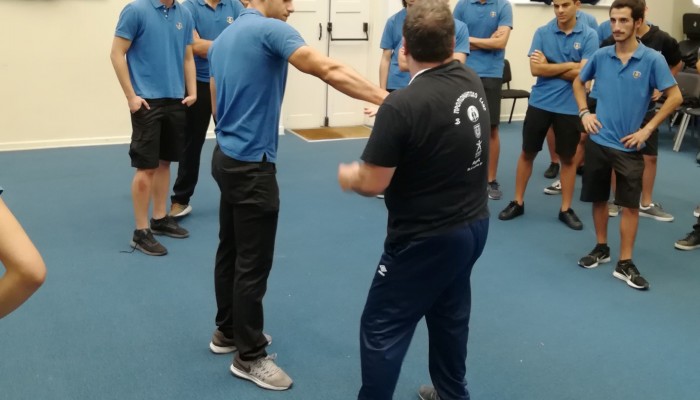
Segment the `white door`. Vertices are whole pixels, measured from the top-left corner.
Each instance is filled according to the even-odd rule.
[[[284,127],[292,129],[301,128],[311,128],[323,126],[326,114],[326,84],[318,78],[300,72],[290,64],[285,96],[282,113]],[[297,29],[307,44],[322,53],[327,55],[328,45],[328,35],[326,29],[326,22],[328,18],[329,0],[294,0],[295,12],[288,18],[288,23]]]
[[[370,49],[369,32],[370,18],[369,7],[369,0],[330,0],[330,21],[332,28],[329,49],[329,56],[348,65],[364,76],[368,77],[369,52],[376,49]],[[338,126],[361,125],[364,121],[363,107],[367,104],[365,102],[353,99],[329,87],[328,96],[327,111],[329,126]]]
[[[368,76],[369,49],[368,30],[370,20],[369,9],[369,0],[294,0],[295,11],[287,22],[300,32],[306,43],[320,52],[348,65],[364,76]],[[301,73],[290,65],[282,113],[284,127],[292,129],[312,128],[324,126],[338,126],[359,125],[364,122],[363,108],[366,103],[349,98],[315,77]],[[332,27],[332,32],[328,33],[329,21]]]

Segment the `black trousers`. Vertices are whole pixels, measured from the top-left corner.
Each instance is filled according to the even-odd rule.
[[[188,205],[191,197],[194,193],[195,187],[198,181],[202,148],[206,137],[207,130],[209,126],[212,113],[210,90],[209,83],[197,81],[197,100],[187,111],[185,127],[185,140],[179,164],[177,177],[173,187],[173,194],[170,202]]]
[[[242,162],[229,157],[223,153],[217,144],[212,161],[212,174],[221,191],[219,217],[220,221],[219,242],[215,264],[215,291],[217,304],[216,325],[228,337],[233,338],[238,348],[238,357],[245,361],[252,361],[266,356],[266,340],[263,334],[264,317],[262,301],[267,289],[267,281],[272,265],[279,210],[279,193],[274,162]]]

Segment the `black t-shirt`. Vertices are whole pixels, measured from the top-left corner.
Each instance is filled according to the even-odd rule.
[[[681,61],[682,57],[678,42],[666,32],[660,30],[658,26],[651,26],[649,31],[640,38],[641,43],[648,47],[661,53],[670,67],[676,66]],[[612,35],[602,42],[601,47],[609,46],[616,44]]]
[[[397,167],[391,182],[385,193],[385,199],[388,210],[388,242],[395,242],[439,234],[462,224],[488,217],[487,178],[490,126],[489,113],[481,80],[474,71],[458,62],[454,61],[425,71],[417,75],[408,87],[392,92],[385,100],[378,112],[373,130],[362,156],[364,162],[384,167]]]

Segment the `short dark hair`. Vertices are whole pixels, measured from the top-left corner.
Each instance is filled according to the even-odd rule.
[[[422,0],[410,8],[403,27],[406,51],[418,62],[433,62],[444,61],[454,53],[455,25],[453,15],[446,2],[439,0]]]
[[[630,8],[632,12],[632,20],[636,21],[644,19],[645,14],[646,4],[645,0],[615,0],[612,4],[610,8],[610,12],[614,9]]]
[[[405,9],[407,7],[407,3],[406,0],[402,0],[402,4]]]

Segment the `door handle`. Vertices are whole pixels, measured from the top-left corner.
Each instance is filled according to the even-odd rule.
[[[332,22],[328,22],[327,26],[327,30],[329,34],[330,41],[369,41],[368,30],[368,23],[366,22],[363,23],[363,33],[365,34],[365,38],[333,38],[332,32],[333,26]]]

